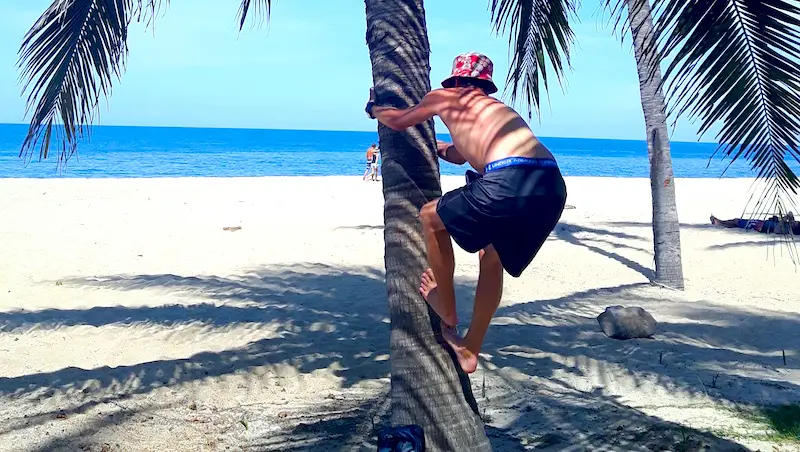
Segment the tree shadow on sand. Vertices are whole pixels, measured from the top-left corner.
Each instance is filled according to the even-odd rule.
[[[644,390],[649,386],[692,396],[704,396],[722,402],[768,404],[800,400],[800,357],[797,352],[800,341],[800,316],[796,314],[738,309],[706,302],[671,301],[659,296],[660,290],[645,284],[631,284],[614,287],[591,289],[553,300],[538,301],[499,308],[494,321],[497,325],[487,339],[485,351],[493,365],[526,369],[543,378],[569,374],[585,383],[588,389],[599,387],[613,388],[631,384]],[[658,331],[652,339],[617,341],[607,339],[599,329],[596,317],[607,305],[643,305],[659,320]],[[789,357],[784,365],[784,352]]]
[[[649,281],[654,275],[653,270],[632,259],[622,255],[620,251],[630,251],[644,253],[652,256],[652,251],[637,245],[641,242],[645,244],[649,243],[648,239],[638,235],[601,228],[560,221],[548,240],[561,240],[575,246],[583,248],[600,255],[618,262],[643,276]],[[376,230],[383,229],[383,225],[369,225],[364,224],[358,225],[337,227],[337,229],[354,230]],[[602,247],[613,248],[609,250]]]
[[[679,303],[660,300],[658,290],[641,283],[582,291],[558,299],[535,301],[500,308],[486,341],[484,367],[497,383],[487,396],[506,408],[502,418],[492,420],[489,432],[498,450],[516,450],[524,441],[580,444],[593,448],[617,444],[619,450],[639,450],[630,445],[649,441],[652,432],[689,432],[699,438],[711,436],[659,420],[624,405],[619,385],[632,384],[645,390],[685,393],[701,400],[746,403],[800,400],[800,387],[788,377],[796,377],[800,359],[795,351],[800,340],[800,316],[774,313],[742,311],[709,303]],[[236,374],[256,380],[265,378],[264,367],[284,365],[306,374],[326,368],[339,378],[343,388],[388,376],[388,361],[376,358],[389,353],[389,328],[383,272],[369,268],[338,268],[320,264],[265,268],[236,276],[120,275],[63,281],[65,286],[91,286],[107,290],[140,291],[144,300],[153,295],[149,290],[168,291],[184,304],[146,307],[111,306],[80,310],[19,311],[0,313],[0,333],[19,334],[81,325],[170,327],[197,323],[215,331],[241,324],[273,330],[274,336],[220,352],[204,352],[182,359],[169,359],[131,365],[85,369],[71,367],[51,372],[0,378],[0,398],[8,407],[17,402],[34,403],[50,397],[63,397],[61,413],[80,414],[98,406],[165,388],[178,389],[186,384]],[[607,305],[630,303],[646,306],[661,322],[655,339],[620,342],[604,338],[593,318]],[[339,414],[332,417],[297,421],[260,419],[284,425],[284,443],[248,439],[259,450],[317,450],[291,445],[293,436],[326,435],[350,426]],[[0,442],[7,433],[53,422],[51,411],[24,419],[10,418],[0,429]],[[458,280],[458,299],[471,299],[475,282]],[[352,416],[369,416],[380,424],[381,415],[362,407]],[[479,371],[471,378],[474,392],[480,397],[483,392]],[[52,440],[74,445],[85,435]],[[785,367],[779,358],[781,347],[790,354]],[[350,440],[331,444],[354,444],[364,438]],[[532,433],[550,432],[551,437],[538,437]],[[378,403],[359,400],[357,405]]]
[[[614,227],[622,227],[645,228],[652,229],[652,223],[648,222],[624,221],[610,221],[603,224]],[[709,223],[680,223],[680,229],[708,229],[710,230],[719,228],[713,225]]]
[[[792,236],[784,236],[780,234],[766,234],[751,230],[745,230],[738,228],[728,228],[712,225],[708,223],[701,224],[689,223],[681,223],[679,228],[684,229],[704,230],[713,231],[718,239],[726,240],[722,243],[708,245],[705,249],[711,251],[717,251],[740,248],[763,248],[768,258],[771,253],[775,257],[785,255],[795,261],[797,253],[796,239]],[[603,223],[613,228],[643,228],[648,229],[652,228],[652,223],[624,221],[613,221]],[[598,229],[602,233],[609,233],[603,229]]]
[[[138,379],[135,391],[228,373],[272,363],[289,363],[304,373],[328,367],[338,361],[344,368],[336,373],[347,387],[363,379],[381,378],[388,373],[388,366],[374,360],[376,354],[388,353],[388,314],[385,303],[385,287],[382,274],[372,269],[343,271],[324,265],[308,265],[251,273],[234,277],[187,277],[171,274],[100,277],[88,279],[62,280],[64,285],[94,286],[129,291],[142,291],[142,296],[147,298],[147,289],[169,289],[180,295],[205,299],[205,303],[136,307],[114,306],[77,310],[50,309],[39,311],[17,311],[0,313],[0,332],[19,333],[34,329],[41,331],[79,325],[124,325],[149,327],[197,324],[216,329],[246,324],[252,326],[270,325],[276,337],[252,342],[246,346],[217,353],[200,353],[186,359],[157,361],[131,366],[87,370],[75,368],[17,378],[0,378],[0,394],[19,396],[37,394],[45,398],[58,391],[82,390],[88,386],[110,387],[112,381],[127,382],[133,375]],[[374,309],[365,309],[365,300],[374,300]]]
[[[554,230],[555,237],[572,245],[585,248],[593,252],[618,262],[641,275],[648,280],[652,280],[654,276],[654,271],[638,262],[622,255],[619,251],[623,250],[653,254],[641,247],[623,242],[647,242],[644,238],[637,235],[621,232],[616,232],[601,228],[578,225],[561,221]],[[614,251],[602,247],[611,247]]]
[[[534,449],[544,451],[585,450],[598,450],[622,452],[641,451],[692,451],[739,452],[748,450],[736,442],[703,431],[664,421],[619,403],[610,398],[597,394],[587,395],[570,388],[565,388],[565,392],[540,394],[535,398],[517,398],[517,402],[502,400],[508,406],[497,414],[505,418],[500,422],[485,414],[486,431],[494,450],[501,452],[521,452]],[[388,425],[389,419],[386,410],[390,403],[384,398],[378,398],[359,405],[325,407],[321,409],[332,414],[305,417],[301,420],[287,421],[274,418],[260,420],[266,424],[280,423],[281,434],[257,436],[249,446],[258,451],[296,451],[329,450],[371,452],[376,450],[376,431]]]

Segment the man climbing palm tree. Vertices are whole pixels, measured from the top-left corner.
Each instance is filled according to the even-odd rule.
[[[456,57],[451,76],[441,83],[444,88],[428,92],[418,105],[405,109],[375,106],[374,90],[367,108],[368,114],[394,130],[403,130],[438,115],[449,129],[455,144],[439,143],[439,156],[457,165],[467,162],[479,173],[468,171],[468,184],[424,205],[420,212],[430,268],[421,275],[420,292],[442,321],[443,336],[456,353],[462,369],[469,374],[477,369],[477,357],[490,322],[501,300],[503,268],[514,277],[519,277],[535,256],[559,220],[566,201],[566,187],[553,155],[534,135],[525,121],[513,109],[488,95],[498,91],[492,80],[493,63],[484,54],[468,53]],[[454,330],[458,322],[453,281],[454,259],[450,237],[468,253],[480,252],[480,271],[473,314],[473,321],[465,338],[461,339]]]

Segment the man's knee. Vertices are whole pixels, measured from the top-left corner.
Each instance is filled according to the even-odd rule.
[[[480,266],[483,268],[492,269],[502,268],[502,264],[500,260],[499,256],[493,246],[490,245],[485,248],[479,251]]]
[[[437,212],[437,199],[424,204],[420,212],[420,218],[423,224],[423,227],[433,231],[439,231],[445,229],[441,219]]]

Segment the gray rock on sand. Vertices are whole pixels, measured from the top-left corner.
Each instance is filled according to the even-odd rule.
[[[606,308],[604,312],[597,316],[597,320],[601,328],[605,335],[613,339],[626,340],[636,338],[647,338],[651,337],[655,334],[657,323],[653,316],[640,307],[633,307],[611,306]]]

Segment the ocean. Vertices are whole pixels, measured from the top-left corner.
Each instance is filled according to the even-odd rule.
[[[80,143],[77,154],[59,171],[55,154],[46,160],[38,161],[38,154],[28,163],[18,156],[28,125],[0,123],[0,178],[142,178],[165,177],[228,177],[362,175],[365,169],[364,156],[366,148],[377,139],[377,132],[193,128],[97,126],[92,128],[91,141]],[[553,152],[565,176],[648,177],[649,171],[645,141],[600,139],[539,137]],[[720,177],[728,162],[716,157],[709,162],[717,144],[672,142],[674,171],[677,177]],[[723,177],[755,177],[745,160],[735,162]],[[445,175],[462,175],[466,168],[441,161],[441,173]],[[449,136],[443,135],[439,139],[448,140]]]

